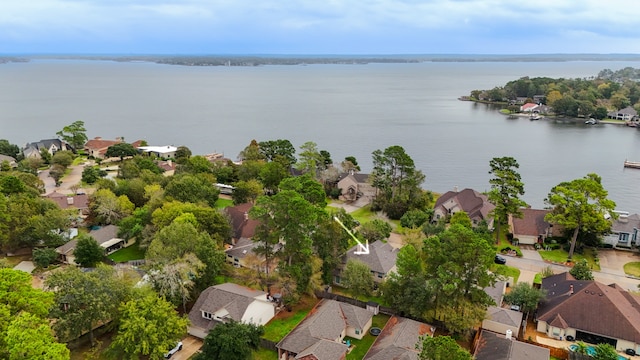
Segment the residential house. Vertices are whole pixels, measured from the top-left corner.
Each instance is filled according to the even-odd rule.
[[[357,245],[349,249],[343,260],[343,268],[348,260],[352,259],[360,261],[368,266],[370,270],[375,282],[380,283],[392,272],[396,272],[396,263],[397,255],[399,250],[393,247],[388,243],[379,240],[369,245],[369,254],[357,254],[359,246]],[[341,283],[340,271],[335,277],[334,280],[337,284]]]
[[[163,175],[166,176],[171,176],[175,174],[175,171],[177,166],[175,162],[171,160],[158,160],[157,162],[156,160],[156,165],[161,169],[163,170]]]
[[[612,224],[610,233],[604,236],[604,243],[609,244],[615,247],[631,248],[640,244],[638,237],[638,233],[640,228],[640,215],[638,214],[619,213],[617,219],[612,221]]]
[[[353,172],[341,174],[338,179],[337,186],[341,191],[341,197],[346,201],[354,201],[358,199],[363,198],[370,202],[376,197],[376,189],[369,181],[369,174],[364,174]]]
[[[138,146],[137,149],[142,153],[151,156],[163,159],[174,159],[178,147],[168,145],[166,146]]]
[[[349,347],[342,341],[347,336],[357,339],[362,339],[372,324],[373,313],[356,306],[332,300],[323,299],[312,309],[303,321],[277,344],[278,354],[278,360],[306,359],[339,360],[344,359]]]
[[[255,290],[232,283],[224,283],[207,288],[199,296],[188,316],[191,324],[188,329],[188,333],[199,338],[204,339],[210,330],[219,323],[225,323],[229,321],[233,321],[247,323],[252,323],[256,325],[263,325],[270,321],[275,315],[275,303],[268,300],[267,293],[262,291]]]
[[[535,111],[539,106],[538,104],[534,103],[527,103],[521,106],[520,107],[520,111],[526,113],[534,113]]]
[[[467,188],[461,191],[456,190],[452,191],[446,192],[437,199],[434,209],[433,221],[438,221],[439,219],[446,218],[457,212],[462,211],[466,212],[475,227],[480,221],[485,220],[491,229],[493,226],[493,218],[489,215],[495,206],[489,202],[487,196],[472,189]]]
[[[89,211],[89,199],[87,194],[82,194],[68,195],[59,193],[55,191],[51,193],[44,196],[53,201],[63,210],[68,209],[76,209],[79,217],[84,218],[88,215]]]
[[[550,210],[523,208],[522,210],[522,218],[518,218],[511,216],[509,218],[509,225],[510,231],[513,235],[514,239],[518,239],[519,244],[528,244],[543,243],[544,239],[550,236],[554,236],[561,235],[558,227],[554,229],[554,225],[544,220],[545,216],[550,212]]]
[[[380,334],[362,360],[418,360],[419,351],[417,346],[421,341],[421,337],[426,336],[433,336],[436,328],[430,325],[401,317],[393,316],[389,320]]]
[[[41,158],[40,150],[44,149],[52,155],[59,151],[66,151],[64,150],[74,151],[73,147],[72,147],[67,143],[59,139],[45,139],[37,142],[30,143],[26,144],[22,150],[24,158]]]
[[[616,284],[606,285],[593,280],[577,280],[567,272],[544,278],[542,282],[542,287],[547,293],[545,299],[540,303],[537,313],[537,331],[545,333],[549,337],[564,339],[570,336],[577,340],[593,344],[608,343],[614,346],[619,352],[630,348],[640,353],[640,296],[625,290]]]
[[[97,229],[90,231],[89,235],[96,240],[97,243],[105,250],[105,254],[110,254],[128,245],[124,239],[118,237],[118,227],[115,225],[108,225]],[[60,254],[62,262],[70,264],[75,264],[75,258],[73,255],[73,251],[77,244],[77,240],[72,240],[57,248],[56,251]]]
[[[95,158],[104,159],[107,149],[112,146],[116,144],[122,143],[125,139],[118,137],[114,140],[107,140],[100,137],[96,137],[93,139],[89,140],[84,144],[83,148],[86,154]],[[130,144],[135,148],[139,147],[142,143],[142,139]]]
[[[491,297],[495,304],[495,306],[489,306],[487,309],[487,313],[481,327],[494,332],[506,335],[509,331],[513,336],[518,337],[520,333],[520,329],[522,324],[523,316],[522,312],[502,307],[503,299],[508,283],[505,281],[497,281],[494,285],[484,289],[487,294]],[[509,281],[513,281],[511,278]]]
[[[6,161],[9,165],[11,168],[17,167],[17,163],[16,159],[10,156],[6,155],[0,154],[0,164],[1,164]]]
[[[229,219],[232,230],[232,244],[227,246],[225,253],[227,262],[233,264],[236,268],[241,266],[251,268],[256,268],[255,260],[261,261],[259,265],[262,271],[266,271],[266,266],[264,257],[254,253],[253,250],[258,244],[252,241],[254,235],[259,222],[258,220],[250,219],[248,213],[253,206],[251,203],[244,203],[232,207],[228,207],[223,210]],[[270,266],[272,270],[275,265],[275,261]]]
[[[622,120],[628,121],[632,121],[637,120],[638,114],[636,110],[631,106],[626,107],[626,108],[615,111],[610,112],[606,115],[611,119]]]
[[[505,335],[496,333],[483,329],[474,347],[474,359],[479,360],[548,360],[550,357],[550,350],[542,347],[527,343],[514,340],[510,334]]]

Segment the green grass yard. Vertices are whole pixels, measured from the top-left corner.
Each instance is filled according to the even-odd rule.
[[[136,241],[134,244],[128,247],[119,250],[107,256],[116,263],[128,262],[126,261],[144,259],[145,251],[139,248],[139,245]]]
[[[538,251],[542,258],[547,261],[562,263],[566,262],[568,257],[568,253],[562,249],[557,249],[553,250],[548,250],[550,251],[542,250]],[[583,254],[574,253],[573,258],[574,263],[583,259],[586,259],[588,263],[592,270],[600,270],[600,266],[598,262],[596,262],[596,256],[594,256],[594,251],[590,249],[585,249]]]
[[[376,338],[367,332],[360,341],[353,338],[347,337],[343,340],[349,340],[354,348],[347,354],[346,359],[349,360],[362,360],[372,345]],[[372,323],[372,327],[377,327],[383,329],[390,317],[387,315],[382,314],[378,314],[373,317]]]
[[[233,200],[229,199],[222,198],[218,198],[218,199],[215,204],[215,207],[219,209],[222,209],[228,207],[233,206]]]
[[[509,277],[513,277],[513,284],[517,283],[521,272],[520,269],[513,267],[505,265],[499,264],[493,264],[490,270],[497,275],[501,275],[508,278]]]
[[[636,277],[640,277],[640,262],[630,262],[625,264],[624,263],[624,268],[625,274]]]
[[[262,348],[259,348],[259,349],[253,352],[253,360],[278,360],[277,352],[270,350]]]
[[[278,314],[268,323],[264,327],[265,332],[262,337],[266,339],[277,343],[281,340],[302,321],[317,302],[315,298],[310,298],[303,301],[295,308],[290,312],[284,310]]]

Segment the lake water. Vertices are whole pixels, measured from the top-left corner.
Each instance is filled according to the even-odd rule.
[[[186,145],[196,154],[220,152],[233,159],[252,140],[288,139],[297,147],[307,141],[315,141],[321,149],[328,150],[336,163],[348,156],[355,156],[365,171],[371,170],[371,152],[393,145],[402,145],[426,176],[424,188],[439,192],[470,187],[482,192],[489,188],[489,162],[493,157],[512,156],[519,162],[526,193],[523,200],[540,209],[550,189],[555,185],[594,172],[602,176],[604,185],[620,210],[640,212],[640,170],[623,169],[624,159],[640,161],[640,131],[622,126],[565,124],[548,121],[511,120],[486,106],[456,100],[474,89],[489,89],[524,76],[573,77],[592,77],[605,68],[640,67],[640,62],[585,61],[551,62],[429,62],[410,64],[327,65],[242,67],[195,67],[101,61],[61,60],[36,60],[31,63],[0,64],[0,137],[17,144],[53,137],[64,126],[78,120],[84,120],[90,138],[97,136],[109,139],[124,135],[126,142],[144,138],[151,145]]]

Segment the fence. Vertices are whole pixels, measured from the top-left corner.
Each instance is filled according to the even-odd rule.
[[[262,338],[260,338],[260,342],[259,346],[268,350],[271,350],[277,352],[278,350],[276,346],[277,345],[275,342]]]

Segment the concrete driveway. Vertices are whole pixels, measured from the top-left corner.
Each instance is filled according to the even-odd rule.
[[[70,173],[62,178],[60,186],[55,186],[55,181],[50,175],[48,170],[41,171],[38,176],[43,182],[45,186],[45,195],[49,194],[55,191],[59,193],[66,194],[73,194],[71,187],[74,185],[78,185],[81,183],[82,175],[86,163],[78,165],[69,167]]]
[[[188,336],[182,340],[183,346],[182,350],[178,352],[171,357],[172,360],[187,360],[197,352],[202,346],[204,342],[200,339],[192,336]]]

